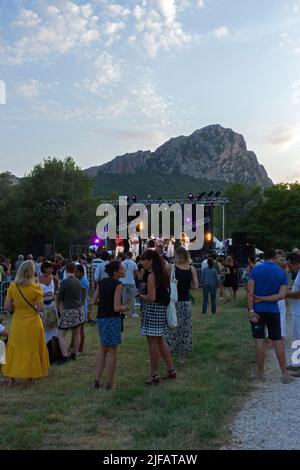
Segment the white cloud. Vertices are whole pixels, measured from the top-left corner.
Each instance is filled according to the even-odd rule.
[[[137,87],[131,90],[131,94],[135,101],[137,108],[146,116],[150,118],[156,117],[161,119],[161,121],[164,125],[168,116],[169,106],[168,102],[157,92],[154,84],[150,82],[146,82]]]
[[[84,79],[84,88],[88,90],[91,93],[96,95],[103,96],[104,92],[104,87],[113,85],[121,80],[121,67],[119,63],[115,60],[113,56],[105,52],[101,53],[95,61],[96,76],[92,80],[88,79]]]
[[[300,80],[297,80],[292,83],[292,94],[291,99],[293,104],[298,105],[296,104],[300,104]]]
[[[212,31],[211,35],[212,34],[215,38],[219,39],[223,39],[223,38],[228,36],[229,35],[229,31],[228,27],[224,26],[222,26]]]
[[[63,55],[72,50],[86,46],[95,42],[100,38],[99,27],[99,18],[93,15],[94,11],[91,4],[78,5],[71,1],[67,2],[61,2],[56,5],[46,6],[43,12],[43,16],[39,16],[30,10],[21,10],[18,19],[13,22],[13,26],[20,29],[27,28],[27,32],[14,42],[6,46],[5,50],[9,63],[16,64],[21,64],[27,61],[31,61],[45,59],[52,55]]]
[[[264,137],[263,141],[270,145],[274,149],[280,152],[286,151],[293,147],[296,144],[300,142],[300,123],[296,123],[291,126],[279,126],[270,131],[268,135]]]
[[[113,16],[124,17],[128,17],[126,16],[130,15],[130,11],[128,8],[124,8],[124,7],[118,4],[110,4],[112,5],[108,5],[107,8],[108,13],[112,15]]]
[[[134,9],[133,14],[135,21],[136,36],[140,35],[142,43],[147,53],[151,58],[155,58],[160,49],[169,50],[173,48],[180,48],[192,43],[196,36],[186,32],[177,17],[177,8],[175,0],[150,0],[143,2],[142,6],[138,5]]]
[[[22,9],[20,12],[18,17],[13,23],[14,26],[22,28],[33,28],[37,26],[41,23],[41,20],[37,14],[30,10]]]
[[[201,9],[202,7],[203,9],[205,5],[204,4],[204,0],[197,0],[197,4],[196,2],[197,7]]]
[[[22,97],[25,98],[35,98],[39,96],[40,94],[41,83],[35,79],[31,79],[17,86],[17,94]]]
[[[176,17],[176,7],[175,0],[157,0],[158,6],[158,7],[160,11],[166,19],[166,21],[171,23],[175,21]]]

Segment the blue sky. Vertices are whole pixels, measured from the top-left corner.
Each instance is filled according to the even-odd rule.
[[[20,177],[47,156],[65,157],[71,155],[82,168],[99,165],[118,155],[138,150],[154,149],[171,137],[190,134],[195,130],[210,124],[220,124],[244,135],[249,149],[254,151],[274,182],[300,180],[300,0],[129,0],[125,1],[89,0],[0,0],[0,80],[6,84],[6,104],[0,104],[0,171],[8,170]]]

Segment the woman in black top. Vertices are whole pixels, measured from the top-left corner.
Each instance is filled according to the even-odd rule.
[[[227,301],[226,296],[226,290],[230,291],[229,292],[230,298],[230,302],[233,298],[233,288],[235,281],[235,271],[233,259],[231,256],[227,256],[225,262],[225,279],[223,283],[223,287],[225,288],[224,297],[224,301],[226,302]]]
[[[140,299],[144,302],[141,326],[141,335],[147,337],[150,358],[151,370],[151,377],[145,382],[148,384],[156,384],[160,382],[160,378],[158,372],[158,365],[160,354],[167,365],[167,378],[176,378],[176,371],[174,367],[172,356],[169,348],[164,339],[167,329],[166,308],[170,301],[169,274],[164,260],[159,256],[155,250],[147,249],[141,258],[145,270],[149,273],[147,279],[147,290],[145,294],[139,294]]]
[[[197,289],[198,287],[198,282],[197,273],[195,267],[191,266],[191,260],[188,252],[185,248],[181,247],[175,251],[175,277],[178,282],[177,286],[178,296],[178,302],[176,303],[177,323],[177,328],[173,329],[168,329],[166,336],[166,340],[169,345],[172,352],[178,354],[180,363],[184,364],[186,361],[187,354],[192,351],[192,310],[190,298],[190,288]]]
[[[96,373],[95,388],[100,388],[100,379],[106,365],[108,373],[107,389],[115,389],[114,378],[116,368],[117,354],[117,347],[121,342],[121,318],[120,313],[126,311],[128,307],[127,305],[122,305],[121,299],[122,295],[122,285],[119,279],[125,275],[125,269],[120,261],[112,261],[104,268],[109,277],[101,280],[97,287],[93,303],[98,303],[98,312],[97,319],[99,330],[101,346],[96,365]]]

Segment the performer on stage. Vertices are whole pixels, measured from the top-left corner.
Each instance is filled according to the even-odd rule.
[[[188,252],[189,250],[189,248],[190,240],[186,233],[184,232],[182,232],[182,236],[180,240],[181,246],[187,250]]]
[[[137,259],[136,258],[139,254],[139,240],[136,234],[132,234],[129,239],[129,250],[132,254],[133,255],[133,259]]]
[[[124,242],[122,238],[118,235],[116,236],[115,243],[116,248],[115,251],[115,256],[117,257],[119,253],[123,253],[124,251]]]
[[[173,236],[173,234],[169,239],[167,245],[167,255],[171,260],[174,256],[175,244],[175,240]]]

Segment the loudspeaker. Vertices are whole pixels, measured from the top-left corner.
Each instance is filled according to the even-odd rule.
[[[255,255],[255,246],[250,244],[246,244],[248,245],[232,245],[228,247],[227,254],[229,255],[233,255],[234,259],[240,264],[247,264],[248,260],[248,256]]]
[[[232,235],[232,245],[246,245],[248,240],[248,234],[245,232],[233,232]]]

